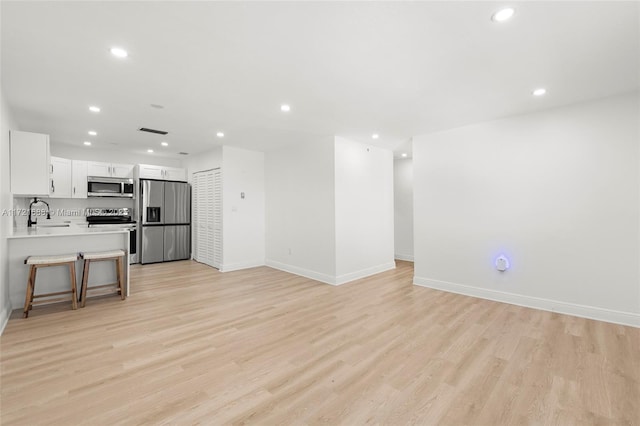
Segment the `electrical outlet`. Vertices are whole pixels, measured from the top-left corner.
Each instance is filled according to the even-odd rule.
[[[496,259],[495,264],[497,270],[501,272],[503,272],[509,269],[510,265],[509,261],[503,254]]]

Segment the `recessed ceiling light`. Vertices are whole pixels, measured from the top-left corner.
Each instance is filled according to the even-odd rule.
[[[372,134],[372,138],[374,139],[378,139],[379,137],[379,135],[377,134]]]
[[[495,22],[503,22],[508,20],[514,16],[515,10],[512,8],[505,8],[498,11],[492,15],[492,20]]]
[[[148,154],[149,153],[153,153],[154,152],[153,149],[147,149]]]
[[[95,106],[90,106],[89,109],[92,112],[97,113],[101,111],[101,109],[99,107]]]
[[[402,153],[401,156],[403,157],[407,157],[407,153]]]
[[[166,142],[161,142],[161,145],[166,147],[166,146],[170,145]]]
[[[128,52],[125,50],[119,47],[112,47],[110,50],[111,54],[119,58],[125,58],[128,56]]]
[[[541,96],[547,93],[545,88],[539,88],[537,89],[536,89],[531,93],[535,96]]]
[[[85,141],[84,144],[86,146],[90,146],[91,144],[91,142],[89,141]]]
[[[286,104],[282,104],[284,105],[281,105],[281,111],[285,112],[289,112],[291,109],[290,105]]]
[[[218,132],[217,131],[216,136],[220,138],[224,137],[224,133],[222,132]]]
[[[92,136],[96,136],[97,134],[97,132],[95,131],[88,131],[88,134]]]

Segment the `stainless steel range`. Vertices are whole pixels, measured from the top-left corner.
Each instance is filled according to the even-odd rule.
[[[87,208],[87,217],[88,227],[93,228],[101,227],[104,228],[113,228],[129,230],[130,238],[130,243],[129,264],[138,263],[137,244],[137,225],[133,215],[133,209],[126,207],[115,208],[102,207],[98,208]]]

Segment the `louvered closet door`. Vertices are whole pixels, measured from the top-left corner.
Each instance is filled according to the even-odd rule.
[[[194,173],[194,217],[195,227],[194,243],[194,259],[201,262],[220,269],[222,262],[222,179],[220,168],[207,171]]]
[[[201,172],[194,174],[193,185],[193,224],[194,230],[193,234],[194,244],[194,259],[200,262],[204,263],[207,256],[206,249],[206,236],[204,233],[206,223],[204,215],[206,206],[203,206],[204,193],[205,173]]]
[[[212,198],[213,205],[211,206],[212,218],[211,216],[213,245],[212,254],[213,267],[220,268],[222,264],[222,249],[223,245],[222,234],[222,174],[220,169],[217,169],[213,171],[213,192],[214,196]]]

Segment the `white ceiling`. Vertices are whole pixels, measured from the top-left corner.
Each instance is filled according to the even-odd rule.
[[[93,140],[93,146],[142,153],[152,147],[157,155],[175,156],[179,150],[195,154],[222,143],[265,152],[320,136],[338,135],[401,152],[412,136],[479,121],[543,109],[639,89],[640,24],[639,2],[515,2],[516,16],[506,23],[493,23],[489,17],[505,3],[491,2],[1,2],[2,67],[3,92],[22,130],[49,133],[53,142],[82,146],[84,140]],[[108,51],[113,45],[128,49],[129,58],[117,60]],[[167,137],[137,132],[140,126],[170,131]],[[546,96],[535,99],[530,92],[541,85],[549,90]],[[289,102],[293,111],[283,115],[278,106]],[[99,115],[87,111],[92,103],[103,108]],[[97,138],[86,136],[89,129],[99,131]],[[227,135],[222,141],[214,135],[219,129]],[[171,144],[167,149],[159,146],[164,139]],[[162,104],[165,109],[153,109],[149,104]],[[380,139],[371,140],[371,133],[380,133]]]

